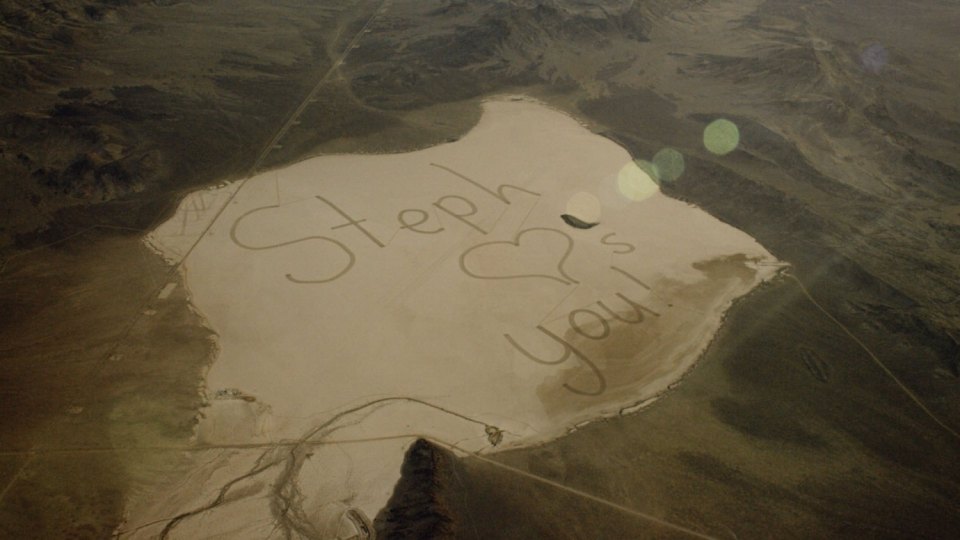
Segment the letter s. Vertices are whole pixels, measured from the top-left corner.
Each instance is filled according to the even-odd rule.
[[[279,208],[279,205],[270,205],[253,209],[245,213],[236,219],[230,230],[231,240],[238,246],[244,249],[257,251],[278,248],[314,240],[327,242],[336,246],[346,254],[348,259],[343,268],[333,276],[313,279],[299,279],[288,273],[284,276],[291,282],[301,284],[315,284],[332,282],[346,274],[356,262],[356,257],[348,247],[335,239],[323,236],[309,236],[275,244],[256,246],[244,243],[237,237],[237,230],[241,221],[253,214],[260,211]]]
[[[600,241],[603,245],[612,246],[623,246],[626,250],[614,250],[614,254],[625,254],[632,253],[637,248],[631,244],[624,242],[608,242],[607,239],[616,235],[617,234],[612,232],[603,236]]]

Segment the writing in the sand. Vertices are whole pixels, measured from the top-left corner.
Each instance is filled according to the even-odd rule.
[[[574,241],[566,232],[552,227],[530,227],[521,230],[510,240],[480,243],[464,251],[460,257],[460,269],[468,276],[479,279],[504,279],[518,277],[532,277],[554,279],[567,284],[577,281],[565,273],[563,264],[573,251]],[[555,237],[566,243],[566,250],[559,264],[560,277],[538,274],[524,274],[512,276],[490,276],[474,270],[470,261],[487,247],[502,244],[520,245],[521,239],[536,234]],[[312,235],[270,244],[254,244],[242,239],[239,230],[244,222],[255,215],[279,209],[281,205],[265,205],[247,211],[235,220],[229,232],[232,242],[243,249],[259,251],[275,249],[308,242],[325,244],[340,256],[338,263],[331,263],[333,269],[323,275],[305,276],[284,275],[288,281],[300,284],[321,284],[333,282],[347,274],[357,262],[357,255],[346,241],[328,235]],[[479,210],[477,204],[466,196],[449,194],[441,196],[428,204],[444,214],[453,218],[464,227],[474,230],[484,235],[490,234],[477,217]],[[399,231],[423,235],[433,235],[445,232],[445,227],[435,221],[432,214],[424,208],[406,208],[398,211],[396,217]],[[379,248],[388,248],[387,244],[364,225],[368,220],[353,214],[323,195],[316,195],[315,199],[339,217],[342,221],[328,228],[333,231],[350,228],[354,229],[364,238]],[[491,189],[478,182],[442,165],[431,164],[470,184],[486,195],[504,205],[510,205],[514,202],[507,193],[521,193],[531,197],[540,197],[539,193],[512,184],[501,184],[495,189]],[[635,251],[635,246],[626,242],[613,240],[617,233],[609,233],[600,239],[601,244],[611,247],[614,254],[626,254]],[[338,259],[334,254],[325,259],[329,261]]]
[[[481,280],[544,279],[570,286],[580,282],[567,271],[566,264],[575,247],[575,241],[567,232],[551,227],[528,227],[518,231],[511,239],[480,242],[464,250],[459,257],[459,269],[468,277]],[[534,328],[542,343],[516,338],[510,334],[504,334],[505,341],[523,356],[537,363],[551,365],[563,363],[572,357],[586,366],[596,379],[595,388],[580,388],[564,383],[564,387],[573,393],[595,397],[605,392],[607,384],[604,376],[590,357],[568,341],[540,324]],[[340,254],[339,258],[331,256],[327,261],[336,261],[334,269],[323,275],[297,276],[289,273],[284,276],[292,283],[310,285],[331,283],[346,275],[357,262],[357,255],[346,241],[328,235],[311,235],[276,243],[258,245],[243,241],[238,231],[243,222],[256,214],[278,209],[280,205],[266,205],[247,211],[235,220],[230,231],[231,240],[240,248],[257,251],[276,249],[303,243],[322,243]],[[614,296],[625,309],[616,310],[603,300],[595,301],[597,311],[589,307],[574,309],[567,314],[569,329],[588,340],[605,340],[611,333],[611,324],[641,324],[648,315],[661,316],[620,291]],[[553,243],[563,248],[556,261],[555,274],[536,272],[497,273],[476,264],[486,250],[500,246],[520,247],[527,240]],[[428,203],[427,208],[432,207],[453,218],[459,225],[486,235],[490,233],[478,218],[479,208],[475,201],[463,195],[445,194]],[[337,215],[340,222],[329,227],[330,231],[354,229],[353,239],[361,238],[380,249],[388,248],[387,244],[365,225],[367,219],[353,214],[323,195],[315,195],[316,200]],[[446,229],[426,208],[403,208],[396,213],[398,232],[423,235],[441,235]],[[458,172],[441,165],[430,164],[471,185],[487,200],[508,206],[513,204],[515,196],[538,197],[542,194],[515,185],[502,184],[492,189]],[[615,239],[616,233],[610,232],[598,240],[615,255],[627,255],[637,250],[633,244]],[[625,270],[611,265],[611,270],[625,277],[634,284],[649,290],[648,286]],[[554,358],[530,351],[547,349],[558,345],[561,351]]]
[[[648,314],[658,318],[660,314],[632,299],[622,292],[617,292],[614,296],[626,309],[616,310],[603,300],[597,300],[595,304],[599,311],[592,309],[593,304],[587,307],[574,309],[567,314],[567,324],[574,333],[586,339],[600,341],[605,339],[611,335],[611,323],[634,325],[644,323]],[[563,387],[572,393],[588,396],[598,396],[604,393],[607,387],[606,378],[591,358],[567,340],[542,325],[537,325],[536,330],[541,336],[536,348],[542,348],[544,343],[548,346],[560,345],[560,353],[552,357],[539,355],[532,352],[516,338],[509,334],[503,334],[507,342],[528,359],[541,364],[552,365],[563,363],[572,357],[583,364],[589,370],[596,380],[593,388],[583,388],[564,383]],[[646,289],[646,285],[625,270],[612,265],[610,269]],[[606,316],[597,312],[602,311]]]

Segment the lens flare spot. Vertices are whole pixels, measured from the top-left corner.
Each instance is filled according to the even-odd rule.
[[[725,119],[717,119],[712,122],[705,128],[703,138],[704,145],[709,152],[721,156],[729,153],[736,149],[739,143],[740,137],[739,131],[736,125],[732,121]]]
[[[637,160],[626,164],[620,169],[617,179],[617,186],[622,196],[632,201],[641,201],[646,199],[657,192],[659,188],[653,179],[655,175],[653,165],[647,162]]]
[[[594,224],[599,222],[601,217],[601,203],[599,199],[592,194],[584,192],[579,192],[570,197],[566,206],[566,214],[570,215],[587,224]]]
[[[657,173],[657,179],[661,182],[672,182],[679,178],[683,173],[685,169],[685,163],[683,155],[677,150],[670,148],[665,148],[656,153],[653,158],[653,165]]]

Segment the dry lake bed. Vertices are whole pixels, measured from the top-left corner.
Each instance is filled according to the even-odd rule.
[[[458,141],[403,155],[326,155],[186,197],[176,214],[146,239],[169,260],[181,260],[192,303],[217,336],[218,350],[202,391],[207,402],[196,432],[197,446],[176,468],[140,485],[129,504],[123,537],[200,537],[269,538],[277,529],[275,516],[325,537],[349,537],[362,531],[387,501],[399,476],[405,449],[419,436],[468,452],[492,452],[550,440],[596,418],[633,412],[679,382],[712,338],[731,302],[774,274],[779,264],[755,240],[695,207],[660,194],[655,170],[638,166],[621,146],[592,133],[571,117],[527,98],[506,97],[486,102],[480,124]]]

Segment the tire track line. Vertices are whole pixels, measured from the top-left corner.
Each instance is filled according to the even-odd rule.
[[[870,348],[851,332],[848,328],[821,305],[811,294],[798,277],[788,273],[783,274],[795,282],[805,297],[829,319],[834,323],[850,338],[865,351],[872,360],[903,392],[913,402],[932,420],[956,439],[960,439],[960,434],[944,422],[924,404],[922,400],[912,391],[874,354]]]
[[[395,440],[422,439],[464,455],[472,457],[513,474],[517,475],[591,501],[650,523],[681,533],[690,537],[708,540],[718,540],[718,538],[660,518],[615,502],[534,474],[489,458],[479,453],[465,449],[457,445],[423,433],[412,433],[386,436],[338,440],[294,441],[278,444],[263,443],[245,446],[249,448],[257,448],[270,449],[278,446],[354,444]],[[128,531],[123,531],[122,534],[129,534],[146,527],[171,520],[171,517],[150,522]],[[215,502],[222,500],[230,486],[224,486],[227,490],[222,490]],[[264,470],[255,468],[242,477],[248,478],[251,473],[258,474]],[[215,504],[203,508],[207,510],[213,508]],[[183,519],[188,515],[176,516]],[[196,511],[188,514],[196,516]]]
[[[217,222],[242,189],[256,173],[270,153],[277,145],[278,141],[285,135],[313,100],[320,89],[339,68],[376,18],[386,12],[385,7],[391,0],[383,0],[374,11],[332,64],[260,152],[252,165],[248,168],[245,176],[203,229],[178,262],[171,265],[163,284],[173,278],[196,248]],[[109,358],[117,352],[123,343],[127,342],[134,328],[143,317],[143,312],[156,297],[164,285],[160,285],[151,290],[130,322],[104,358]],[[102,363],[94,368],[96,374],[102,367]]]
[[[486,457],[476,452],[469,451],[453,444],[430,437],[423,436],[421,437],[434,443],[466,454],[483,462],[512,473],[552,487],[557,489],[614,509],[637,518],[674,531],[679,532],[691,537],[707,540],[717,540],[719,538],[705,534],[675,523],[670,522],[654,516],[583,491],[511,466]]]
[[[323,75],[259,153],[255,161],[247,171],[246,176],[239,184],[236,190],[229,196],[224,204],[213,217],[208,225],[201,233],[174,268],[179,268],[222,215],[226,209],[248,182],[257,172],[271,152],[279,146],[279,142],[296,123],[304,111],[309,107],[322,87],[340,67],[346,59],[350,52],[359,42],[374,20],[385,12],[385,6],[391,0],[383,0],[361,28],[348,43],[340,55]]]

